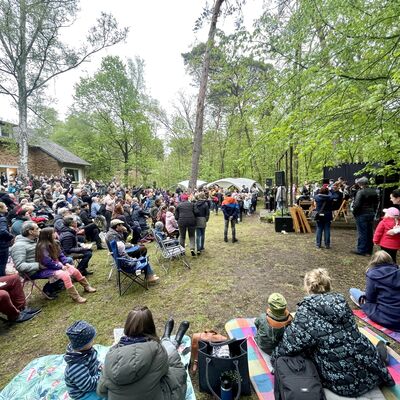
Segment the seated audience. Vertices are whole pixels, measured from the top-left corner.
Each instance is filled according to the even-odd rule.
[[[375,253],[370,262],[366,274],[366,288],[365,292],[355,288],[350,288],[350,294],[352,299],[366,314],[370,319],[387,328],[396,331],[400,331],[400,269],[393,261],[391,256],[387,252],[380,250]]]
[[[168,331],[161,341],[157,335],[152,313],[146,306],[129,312],[124,329],[124,335],[117,344],[112,347],[106,355],[105,362],[97,389],[98,395],[110,399],[114,398],[136,400],[150,399],[167,400],[184,400],[186,395],[186,372],[176,348],[176,344],[169,339],[170,327],[168,323]],[[182,338],[185,331],[188,327],[187,321],[176,336]]]
[[[9,254],[9,248],[14,240],[14,236],[10,233],[8,229],[7,218],[7,208],[6,203],[0,202],[0,277],[6,275],[6,266]]]
[[[82,203],[80,208],[80,212],[79,216],[83,224],[83,228],[85,233],[85,236],[88,241],[95,241],[98,250],[104,249],[99,235],[100,232],[97,226],[94,222],[90,215],[89,207],[89,203]]]
[[[394,382],[387,369],[384,362],[371,342],[359,331],[352,312],[343,295],[331,292],[331,279],[326,269],[316,269],[306,273],[304,280],[305,289],[308,294],[299,305],[293,321],[285,330],[282,340],[274,351],[272,357],[273,365],[279,356],[289,356],[304,353],[313,361],[318,371],[323,386],[340,396],[357,397],[380,385],[393,386]]]
[[[179,233],[178,224],[176,220],[174,215],[175,211],[175,207],[171,205],[166,213],[166,220],[165,227],[167,232],[169,236],[174,237],[179,237]]]
[[[97,352],[93,347],[93,342],[96,335],[96,331],[94,327],[85,321],[81,320],[75,322],[67,329],[66,333],[70,341],[68,345],[64,359],[67,365],[65,369],[64,377],[70,399],[92,400],[101,399],[96,393],[96,388],[100,377],[102,366],[97,357]]]
[[[257,329],[257,332],[255,336],[255,340],[261,350],[270,355],[271,355],[273,351],[281,340],[283,336],[285,329],[292,321],[292,317],[287,308],[287,303],[285,297],[279,293],[272,293],[268,299],[268,306],[266,313],[262,313],[255,321],[255,325]]]
[[[165,246],[175,245],[175,246],[179,244],[179,241],[176,239],[170,239],[164,231],[164,226],[162,222],[158,220],[155,224],[155,226],[154,233],[158,240],[164,242]]]

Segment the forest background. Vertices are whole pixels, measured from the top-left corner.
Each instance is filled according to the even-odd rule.
[[[365,162],[379,174],[387,175],[399,170],[400,52],[400,2],[386,0],[287,0],[274,2],[277,6],[266,8],[249,31],[241,22],[239,0],[234,5],[225,1],[223,13],[231,13],[236,23],[236,32],[228,34],[217,30],[211,57],[204,121],[203,142],[199,178],[208,181],[228,176],[253,178],[261,182],[277,170],[279,161],[288,156],[293,160],[293,174],[295,181],[321,178],[323,167],[350,162]],[[44,105],[34,125],[40,135],[50,138],[91,163],[89,177],[105,180],[119,175],[129,184],[152,184],[167,187],[190,176],[197,99],[183,92],[178,95],[172,112],[168,112],[146,93],[145,66],[140,57],[125,59],[115,56],[106,56],[102,61],[100,68],[92,75],[81,79],[75,88],[74,102],[65,121],[59,121],[55,110]],[[198,86],[206,44],[201,42],[182,55],[182,61],[193,80],[193,85]],[[211,11],[206,9],[196,24],[208,23]]]

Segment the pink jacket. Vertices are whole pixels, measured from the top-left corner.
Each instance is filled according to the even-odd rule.
[[[395,226],[395,218],[383,218],[379,223],[374,233],[373,242],[378,245],[385,248],[389,249],[400,250],[400,234],[396,234],[392,236],[386,233]]]
[[[166,229],[168,233],[170,233],[178,229],[178,225],[174,215],[172,212],[168,211],[167,210],[166,217]]]

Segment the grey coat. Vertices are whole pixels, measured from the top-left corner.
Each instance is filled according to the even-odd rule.
[[[177,352],[175,352],[168,357],[167,352],[161,344],[155,341],[150,341],[143,343],[138,343],[122,346],[118,344],[112,347],[106,355],[104,367],[97,388],[97,394],[110,400],[184,400],[186,395],[186,372],[184,367]]]
[[[30,276],[39,270],[39,264],[36,260],[36,248],[37,242],[21,235],[18,235],[15,240],[14,244],[11,248],[10,254],[14,262],[15,267],[20,274],[28,273]]]

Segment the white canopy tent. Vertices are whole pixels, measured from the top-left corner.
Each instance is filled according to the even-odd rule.
[[[241,190],[244,184],[249,190],[253,185],[256,185],[257,189],[262,192],[264,192],[264,190],[260,184],[254,180],[253,179],[243,178],[225,178],[223,179],[217,180],[208,184],[207,183],[207,187],[212,187],[213,185],[217,185],[225,189],[227,189],[232,186],[233,186],[239,190]]]
[[[177,182],[177,186],[179,186],[185,189],[188,189],[189,187],[189,180],[185,180],[178,183]],[[196,187],[198,188],[205,185],[207,183],[206,181],[198,180],[197,179]]]

